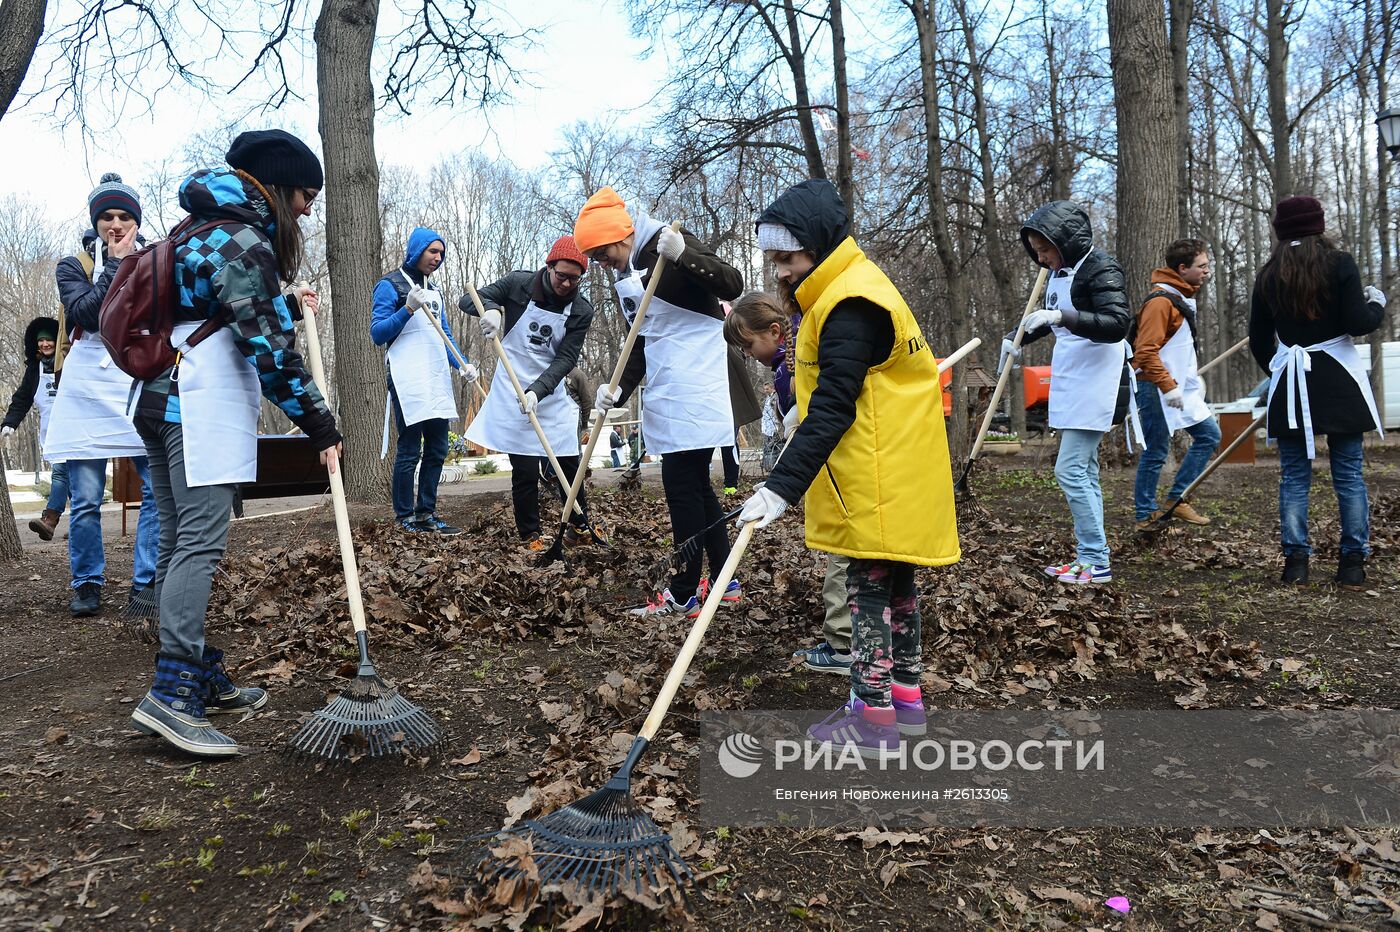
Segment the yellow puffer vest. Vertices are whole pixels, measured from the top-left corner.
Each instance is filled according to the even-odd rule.
[[[882,559],[928,566],[948,565],[960,559],[950,462],[936,361],[911,311],[891,281],[848,237],[798,287],[795,297],[804,311],[795,346],[795,386],[799,416],[803,418],[820,375],[818,349],[821,331],[832,309],[845,298],[863,297],[890,312],[896,339],[889,359],[869,370],[858,399],[856,418],[809,489],[805,499],[806,542],[813,549],[865,559]]]

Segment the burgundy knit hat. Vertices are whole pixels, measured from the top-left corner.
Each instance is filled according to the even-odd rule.
[[[1319,200],[1310,196],[1292,196],[1281,201],[1277,204],[1275,216],[1272,222],[1276,234],[1280,240],[1291,240],[1310,235],[1318,235],[1325,232],[1325,218],[1323,206]]]
[[[577,246],[574,237],[570,235],[565,235],[557,239],[553,245],[546,259],[546,265],[552,265],[556,262],[562,260],[570,261],[579,265],[583,271],[587,271],[588,259]]]

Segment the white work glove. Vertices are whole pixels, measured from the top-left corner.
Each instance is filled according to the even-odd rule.
[[[464,366],[459,367],[458,372],[461,377],[468,382],[475,382],[479,376],[479,369],[474,364],[468,363]]]
[[[407,293],[405,305],[411,313],[417,311],[430,301],[431,297],[431,292],[419,286],[416,286]]]
[[[1019,359],[1022,351],[1020,347],[1016,346],[1013,340],[1005,337],[1002,341],[999,359],[997,367],[997,373],[1000,374],[1004,367],[1008,358]]]
[[[799,421],[797,406],[794,404],[783,417],[783,428],[785,436],[790,436],[793,431],[797,428]]]
[[[1368,285],[1364,290],[1364,295],[1367,302],[1377,304],[1383,308],[1387,305],[1387,296],[1379,289],[1373,285]]]
[[[8,442],[10,437],[16,433],[15,428],[7,425],[0,429],[0,440]]]
[[[1059,310],[1040,309],[1032,312],[1024,317],[1024,332],[1029,333],[1039,330],[1047,326],[1054,326],[1061,323],[1063,315]]]
[[[760,489],[745,501],[738,518],[738,524],[742,526],[750,522],[757,521],[757,527],[761,529],[775,521],[789,508],[789,503],[778,494],[765,487]]]
[[[1181,388],[1178,386],[1167,392],[1163,393],[1163,401],[1167,406],[1178,409],[1184,409],[1184,397]]]
[[[660,232],[657,243],[658,254],[669,262],[675,263],[679,261],[685,249],[685,243],[683,235],[678,232],[672,230],[668,227]]]
[[[501,331],[503,320],[502,312],[496,308],[484,310],[479,318],[479,326],[482,337],[488,341],[494,340]]]
[[[621,387],[612,388],[606,383],[599,386],[595,398],[595,404],[593,408],[592,415],[595,419],[600,416],[606,416],[607,411],[616,405],[621,396]]]
[[[520,402],[520,407],[522,414],[528,416],[536,410],[539,401],[537,394],[533,391],[526,391]]]

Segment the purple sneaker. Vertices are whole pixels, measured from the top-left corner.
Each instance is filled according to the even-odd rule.
[[[906,701],[896,697],[891,700],[895,710],[898,729],[902,736],[924,736],[927,732],[927,717],[921,695],[917,699]]]
[[[901,739],[899,730],[893,721],[884,724],[873,719],[888,711],[868,708],[859,700],[854,699],[838,709],[821,722],[810,726],[807,732],[808,738],[821,744],[831,744],[839,747],[854,744],[863,758],[881,759],[888,755],[897,755]]]

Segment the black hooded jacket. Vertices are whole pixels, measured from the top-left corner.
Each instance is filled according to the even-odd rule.
[[[1064,309],[1061,325],[1075,335],[1100,343],[1114,343],[1126,338],[1134,316],[1128,305],[1125,289],[1125,275],[1117,260],[1093,244],[1093,234],[1089,218],[1082,208],[1070,201],[1061,200],[1048,203],[1037,209],[1021,229],[1021,240],[1028,254],[1039,264],[1028,237],[1029,232],[1036,232],[1051,242],[1059,252],[1065,267],[1062,271],[1051,270],[1051,275],[1071,274],[1074,266],[1083,260],[1071,283],[1070,294],[1074,309]],[[1052,332],[1046,327],[1024,335],[1022,344],[1029,344]]]
[[[849,298],[837,304],[828,315],[819,338],[820,378],[808,402],[806,415],[764,486],[792,504],[801,498],[855,419],[858,399],[869,369],[887,360],[893,348],[894,326],[888,311],[865,298]],[[834,185],[823,179],[812,179],[789,188],[758,217],[757,224],[782,224],[807,251],[815,255],[818,267],[850,234],[848,211]]]
[[[39,383],[41,370],[51,372],[53,364],[52,356],[46,359],[40,356],[38,349],[38,334],[40,330],[47,330],[57,335],[59,321],[50,317],[38,317],[31,321],[25,331],[23,340],[24,348],[25,372],[20,384],[13,394],[1,426],[17,428],[31,409]]]

